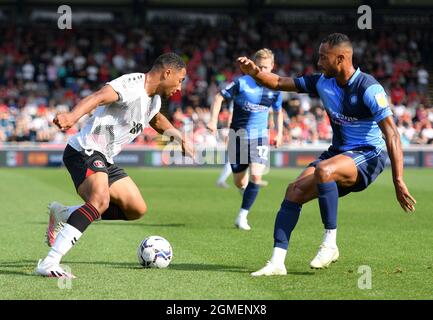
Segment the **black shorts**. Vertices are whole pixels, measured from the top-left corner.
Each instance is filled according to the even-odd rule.
[[[128,176],[123,169],[119,168],[117,165],[108,163],[104,155],[97,151],[93,151],[92,155],[88,155],[83,151],[78,151],[69,145],[68,144],[63,153],[63,161],[70,174],[76,189],[80,186],[87,177],[97,172],[103,172],[107,173],[109,181],[109,186],[118,180]]]

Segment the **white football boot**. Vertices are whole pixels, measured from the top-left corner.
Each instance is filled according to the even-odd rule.
[[[311,261],[310,266],[311,268],[316,269],[321,269],[326,268],[332,263],[337,261],[339,257],[339,251],[337,247],[333,248],[332,247],[328,247],[322,244],[320,247],[318,252],[315,258]]]
[[[46,232],[46,239],[45,241],[50,248],[54,243],[58,233],[62,229],[64,225],[63,216],[66,216],[68,209],[68,207],[61,204],[57,202],[53,202],[48,205],[48,209],[49,221]]]
[[[268,261],[266,265],[262,268],[255,272],[251,273],[251,276],[255,277],[260,276],[264,276],[283,275],[287,275],[287,271],[285,266],[284,265],[280,266],[277,266],[270,261]]]
[[[34,271],[35,274],[38,275],[47,277],[64,278],[72,279],[77,278],[71,273],[69,273],[64,270],[60,265],[49,260],[45,259],[44,260],[40,259],[38,262],[37,266]]]
[[[250,227],[246,218],[240,218],[239,215],[235,221],[235,227],[239,228],[238,229],[247,231],[251,230],[251,227]]]

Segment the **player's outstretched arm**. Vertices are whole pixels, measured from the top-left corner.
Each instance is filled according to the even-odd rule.
[[[273,73],[263,72],[256,66],[254,62],[246,57],[239,57],[237,60],[243,73],[247,74],[254,78],[258,83],[264,86],[274,90],[285,91],[290,91],[299,92],[292,77],[281,77]]]
[[[224,97],[219,93],[217,93],[211,106],[211,118],[207,125],[207,127],[211,132],[215,134],[217,129],[218,116],[221,109],[222,103],[224,101]]]
[[[194,159],[194,154],[193,147],[186,141],[182,138],[182,134],[173,126],[165,116],[158,112],[151,120],[149,123],[153,129],[162,135],[167,135],[165,136],[171,137],[179,143],[181,144],[182,148],[183,154],[190,157]]]
[[[81,117],[90,112],[100,105],[107,104],[117,101],[119,97],[115,90],[109,85],[105,85],[104,87],[88,96],[80,101],[70,112],[62,113],[57,114],[53,120],[53,122],[60,130],[65,131],[71,128]]]
[[[392,167],[393,182],[395,187],[396,195],[397,199],[402,207],[406,212],[411,211],[409,212],[415,211],[415,207],[416,201],[413,197],[409,192],[407,187],[403,179],[403,155],[399,133],[391,116],[388,116],[378,124],[385,137],[388,154],[390,158]]]

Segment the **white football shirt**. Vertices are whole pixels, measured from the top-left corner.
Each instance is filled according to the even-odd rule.
[[[149,97],[144,89],[146,74],[142,73],[132,73],[121,76],[107,83],[119,94],[119,100],[110,104],[98,106],[83,128],[68,140],[68,144],[78,151],[84,150],[88,155],[92,154],[94,150],[101,152],[106,158],[109,163],[114,163],[113,159],[122,149],[124,145],[132,142],[141,132],[143,128],[149,126],[149,122],[159,111],[161,107],[161,99],[159,95]]]

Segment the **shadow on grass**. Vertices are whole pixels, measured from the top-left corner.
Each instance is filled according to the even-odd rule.
[[[171,270],[190,271],[208,271],[231,272],[235,272],[244,273],[249,271],[243,267],[237,266],[224,265],[216,264],[202,264],[180,263],[173,263],[167,268]],[[87,261],[89,262],[81,261],[65,261],[64,264],[70,264],[99,265],[103,265],[115,268],[132,269],[145,269],[137,263],[125,262],[115,262],[93,261]]]
[[[10,261],[0,262],[0,275],[11,275],[30,276],[34,276],[33,271],[36,266],[37,261],[33,260],[20,260],[18,261]],[[24,271],[21,269],[26,269],[29,271]]]

